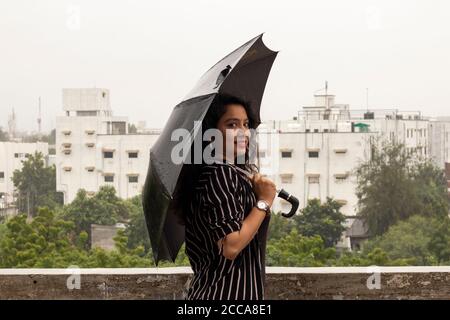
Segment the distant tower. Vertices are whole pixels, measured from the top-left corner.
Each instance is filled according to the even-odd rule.
[[[39,112],[37,120],[38,126],[38,133],[40,137],[41,134],[41,97],[39,97]]]
[[[16,123],[17,121],[15,113],[14,108],[12,108],[12,113],[9,117],[8,121],[8,125],[9,131],[8,131],[10,139],[14,139],[16,134]]]

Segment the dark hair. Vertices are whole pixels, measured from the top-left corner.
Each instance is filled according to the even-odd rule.
[[[212,103],[202,123],[202,129],[204,133],[207,129],[216,128],[219,121],[222,116],[226,113],[228,105],[235,104],[243,106],[247,114],[249,121],[249,127],[255,129],[255,118],[251,109],[250,103],[237,97],[231,95],[225,94],[217,94]]]
[[[188,210],[190,210],[191,201],[194,197],[195,185],[204,165],[206,165],[203,158],[201,164],[194,164],[193,151],[191,147],[191,164],[184,164],[180,176],[176,192],[179,210],[179,213],[181,213],[182,223],[185,223],[185,216]],[[209,129],[217,128],[217,125],[220,119],[226,112],[229,105],[234,104],[243,106],[247,114],[250,129],[256,129],[256,122],[255,117],[251,109],[250,103],[232,95],[224,94],[217,94],[213,100],[208,111],[205,116],[202,122],[202,134]],[[257,172],[258,168],[254,164],[250,164],[250,156],[248,148],[245,155],[245,164],[235,164],[239,167],[250,172]],[[210,142],[208,141],[203,141],[202,151],[207,147]],[[251,140],[255,141],[253,137]]]

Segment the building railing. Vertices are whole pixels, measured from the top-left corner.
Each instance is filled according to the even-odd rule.
[[[266,277],[266,299],[286,299],[290,300],[313,299],[450,299],[450,267],[373,267],[336,267],[312,268],[268,267]],[[163,268],[97,269],[78,269],[74,266],[70,269],[0,269],[0,299],[183,299],[193,271],[188,267]]]

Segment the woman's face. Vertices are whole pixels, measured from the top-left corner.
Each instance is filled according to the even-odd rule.
[[[245,155],[245,153],[248,147],[250,134],[249,121],[245,108],[239,104],[231,104],[226,106],[226,111],[218,121],[217,128],[221,131],[223,138],[223,143],[225,155],[233,155],[233,161],[236,157]]]

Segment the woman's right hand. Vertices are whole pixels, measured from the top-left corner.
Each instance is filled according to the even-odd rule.
[[[262,177],[260,173],[255,173],[252,179],[253,189],[257,197],[257,200],[262,200],[266,201],[269,205],[271,207],[274,199],[276,195],[276,185],[269,179],[265,177]]]

